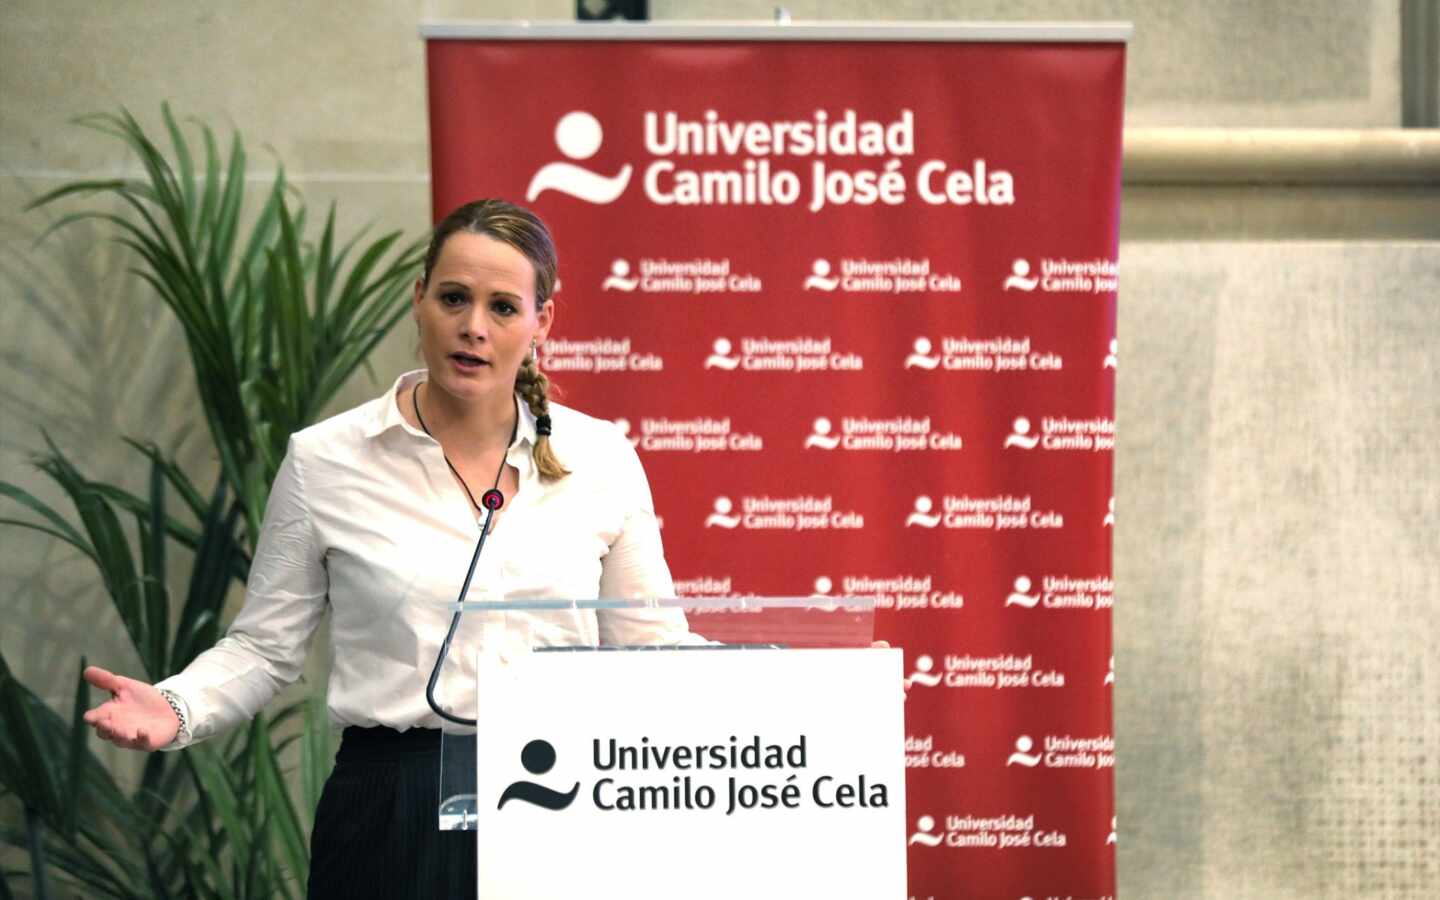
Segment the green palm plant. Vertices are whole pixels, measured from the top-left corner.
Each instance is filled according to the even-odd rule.
[[[110,195],[125,213],[86,209],[57,218],[47,233],[87,219],[105,223],[138,258],[135,270],[182,327],[206,426],[220,465],[209,491],[152,442],[127,439],[149,471],[144,496],[86,477],[49,437],[36,465],[75,508],[71,518],[15,484],[0,481],[0,492],[21,514],[0,523],[46,533],[93,564],[150,681],[180,670],[218,638],[227,595],[247,577],[270,486],[292,433],[312,423],[406,311],[403,299],[421,257],[421,243],[402,244],[398,231],[361,245],[363,233],[338,244],[333,204],[314,244],[303,240],[305,216],[280,168],[249,228],[244,215],[245,150],[237,133],[224,163],[211,129],[201,126],[204,152],[199,161],[167,105],[162,110],[171,160],[128,112],[87,116],[80,123],[121,140],[140,160],[145,178],[75,181],[34,200],[29,210],[68,198]],[[50,880],[96,897],[292,897],[302,892],[309,867],[305,831],[332,756],[322,696],[290,704],[221,739],[176,753],[148,755],[136,789],[124,790],[89,749],[81,714],[91,705],[86,683],[79,678],[68,719],[50,708],[17,678],[0,654],[0,808],[23,809],[23,818],[0,820],[0,839],[29,854],[29,870],[0,875],[0,900],[10,894],[7,877],[29,877],[33,897],[47,896]],[[167,576],[176,552],[191,561],[183,598],[173,596]],[[297,803],[288,784],[285,761],[298,756],[302,796]]]

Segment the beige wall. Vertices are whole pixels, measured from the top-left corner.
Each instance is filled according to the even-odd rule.
[[[1440,184],[1401,186],[1127,186],[1120,335],[1116,646],[1121,891],[1128,897],[1431,897],[1440,893],[1440,652],[1440,449],[1440,302]],[[142,473],[117,437],[141,433],[178,446],[197,467],[193,389],[173,324],[127,274],[125,256],[95,232],[77,228],[32,249],[46,215],[20,213],[24,201],[68,178],[127,170],[115,144],[66,123],[74,115],[126,105],[153,127],[162,100],[223,130],[238,125],[250,141],[257,191],[279,157],[314,208],[338,199],[343,228],[370,221],[415,233],[429,220],[425,93],[418,25],[423,18],[565,18],[569,4],[359,3],[90,3],[12,0],[0,8],[0,477],[44,490],[24,465],[42,424],[95,475],[140,485]],[[795,19],[1129,19],[1137,24],[1128,67],[1128,123],[1133,126],[1393,127],[1399,124],[1399,2],[948,2],[855,0],[788,4]],[[0,534],[0,647],[25,680],[66,705],[79,651],[122,668],[133,663],[85,566],[44,539],[7,529]],[[769,18],[773,3],[651,2],[655,18]],[[373,359],[381,381],[411,361],[410,339],[397,333]],[[377,386],[360,376],[336,406],[373,395]]]
[[[1122,248],[1121,367],[1118,393],[1116,686],[1121,886],[1130,897],[1430,897],[1440,889],[1434,836],[1440,815],[1440,658],[1437,647],[1440,582],[1440,489],[1436,474],[1440,428],[1440,368],[1433,352],[1440,332],[1440,245],[1433,243],[1131,243]]]

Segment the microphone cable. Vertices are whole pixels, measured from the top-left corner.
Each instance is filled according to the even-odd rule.
[[[476,720],[455,716],[440,707],[434,695],[440,672],[461,619],[464,603],[481,553],[487,539],[494,514],[504,505],[505,499],[498,487],[506,462],[506,456],[502,453],[500,465],[496,473],[495,486],[483,493],[477,505],[468,485],[442,449],[442,456],[476,509],[485,508],[486,513],[479,537],[457,600],[457,607],[439,651],[426,688],[426,700],[431,709],[442,718],[453,723],[473,727],[477,726]],[[412,393],[412,405],[417,420],[425,434],[438,442],[430,431],[421,414],[418,398],[420,390],[427,382],[422,382],[416,385]],[[507,447],[514,444],[518,430],[519,416],[518,409]]]
[[[477,724],[476,720],[456,716],[441,708],[435,697],[435,690],[442,667],[463,614],[463,603],[469,589],[477,564],[490,530],[490,525],[494,514],[504,503],[503,494],[497,489],[489,489],[482,495],[481,504],[486,510],[486,516],[462,586],[457,599],[457,608],[454,613],[448,630],[440,648],[426,688],[426,700],[432,710],[442,718],[453,723],[473,727]]]

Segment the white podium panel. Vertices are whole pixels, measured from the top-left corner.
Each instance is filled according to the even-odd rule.
[[[810,897],[898,900],[906,895],[902,657],[895,648],[737,651],[699,649],[649,652],[536,652],[503,663],[493,655],[480,656],[477,707],[477,837],[480,900],[556,900],[598,896],[651,900]]]

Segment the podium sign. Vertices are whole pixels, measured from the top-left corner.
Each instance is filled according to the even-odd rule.
[[[476,737],[479,897],[483,900],[551,900],[589,896],[621,896],[637,899],[762,897],[903,898],[907,892],[901,651],[885,649],[735,650],[699,648],[643,652],[536,652],[503,662],[491,653],[479,658]]]

